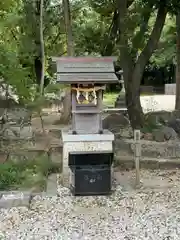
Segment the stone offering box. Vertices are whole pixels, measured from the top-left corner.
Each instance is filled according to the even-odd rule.
[[[106,83],[111,83],[119,81],[115,74],[114,65],[115,57],[62,57],[62,58],[53,58],[57,65],[57,82],[65,84],[70,84],[71,88],[72,112],[72,129],[67,132],[66,131],[62,132],[63,144],[63,179],[64,185],[70,186],[74,195],[81,195],[94,194],[98,194],[108,193],[111,188],[111,174],[112,156],[113,152],[112,143],[114,140],[114,135],[110,132],[102,128],[103,98],[103,93]]]

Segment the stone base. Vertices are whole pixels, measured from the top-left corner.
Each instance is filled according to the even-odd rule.
[[[89,152],[98,151],[96,152],[106,151],[113,152],[113,146],[114,136],[110,131],[106,130],[105,129],[103,134],[91,134],[73,135],[72,133],[68,132],[62,132],[63,148],[63,166],[62,170],[63,178],[63,185],[66,187],[70,187],[69,185],[70,171],[68,164],[68,160],[69,152]]]

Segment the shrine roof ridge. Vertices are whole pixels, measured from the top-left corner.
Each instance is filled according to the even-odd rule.
[[[82,57],[52,57],[52,61],[55,62],[59,62],[59,61],[61,62],[68,63],[72,62],[70,63],[75,63],[77,62],[82,63],[89,62],[87,63],[94,62],[112,62],[112,63],[116,61],[117,61],[117,57],[113,56],[103,57],[90,57],[86,56],[84,57],[80,56]]]
[[[58,73],[57,76],[57,82],[62,83],[97,83],[105,83],[114,82],[118,82],[118,79],[115,73],[103,73],[99,72],[99,73],[65,73],[67,74],[62,73]]]

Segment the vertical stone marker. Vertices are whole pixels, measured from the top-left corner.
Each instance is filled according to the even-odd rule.
[[[136,187],[139,187],[140,185],[140,166],[141,150],[141,144],[140,139],[141,141],[141,135],[140,130],[134,130],[134,141],[135,145],[134,158],[135,162],[136,176],[136,182],[135,180]]]

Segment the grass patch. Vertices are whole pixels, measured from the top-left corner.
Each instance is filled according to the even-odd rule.
[[[21,160],[13,161],[8,161],[0,165],[0,190],[11,190],[24,189],[28,189],[35,188],[39,190],[43,190],[45,188],[46,184],[46,180],[48,176],[52,173],[60,172],[61,171],[60,166],[61,165],[53,163],[47,158],[43,157],[35,160],[29,160],[23,161],[25,160],[19,161]]]
[[[117,96],[118,98],[118,93],[105,93],[103,97],[103,101],[104,105],[109,106],[114,106]]]

